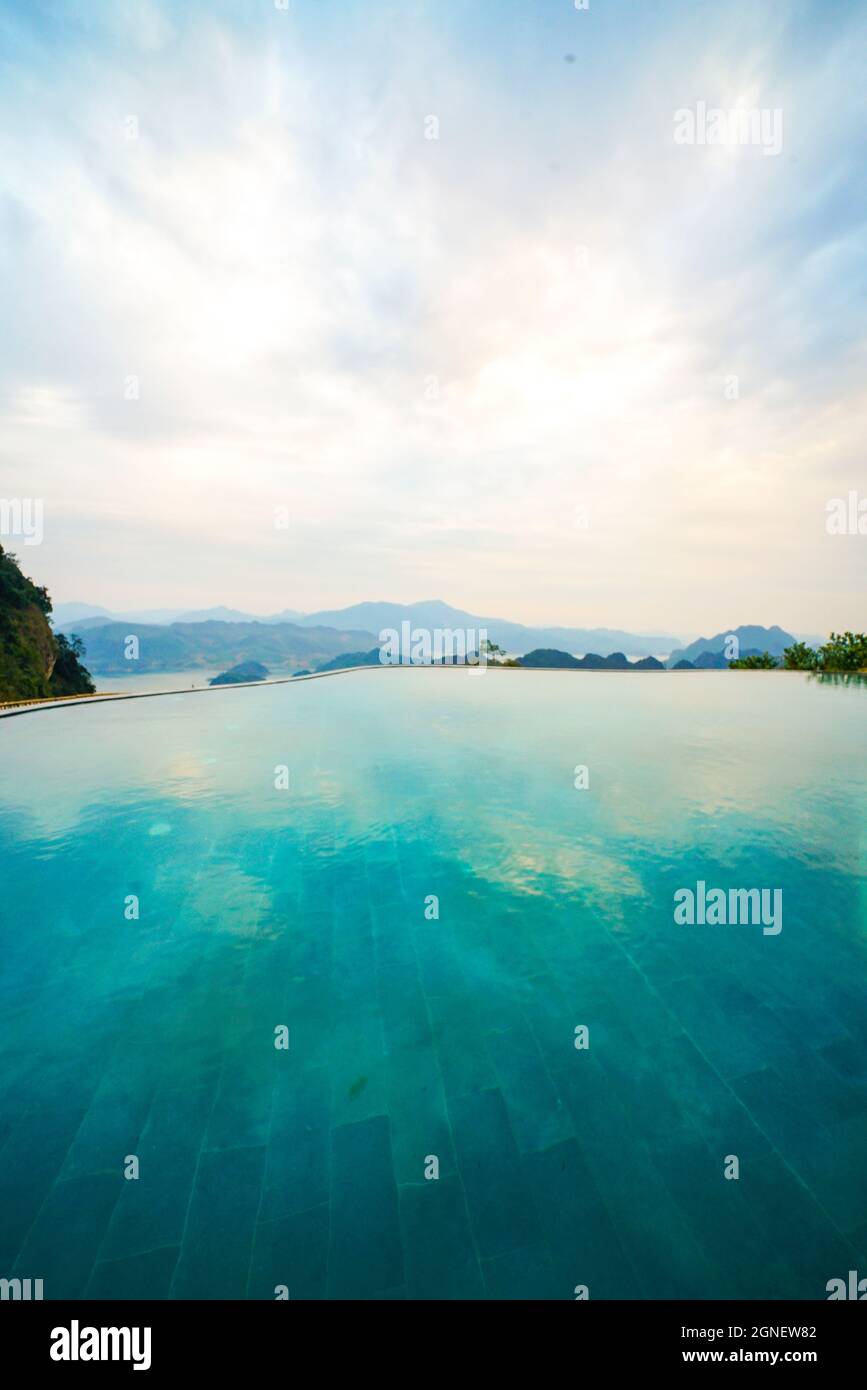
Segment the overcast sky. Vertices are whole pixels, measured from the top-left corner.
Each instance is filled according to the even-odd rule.
[[[0,0],[0,496],[44,498],[45,540],[37,547],[0,537],[57,601],[83,600],[115,608],[227,604],[258,612],[342,606],[365,598],[432,599],[518,620],[699,633],[755,621],[810,632],[864,626],[867,536],[826,534],[826,503],[855,489],[866,498],[864,70],[867,7],[853,0],[595,1],[583,12],[570,0],[292,0],[284,10],[270,0]],[[698,105],[781,111],[782,146],[677,144],[674,112]]]

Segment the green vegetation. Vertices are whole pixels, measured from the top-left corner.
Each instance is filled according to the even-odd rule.
[[[816,658],[816,652],[804,643],[800,641],[785,649],[783,656],[784,668],[788,670],[815,670]]]
[[[867,634],[847,632],[841,634],[831,633],[829,641],[816,650],[799,640],[784,649],[781,662],[767,652],[760,654],[751,654],[729,663],[730,669],[778,669],[813,672],[819,674],[867,672]]]
[[[74,634],[69,639],[63,633],[53,635],[57,654],[50,682],[51,694],[60,696],[93,693],[95,689],[88,670],[84,666],[82,662],[85,652],[83,640]]]
[[[479,647],[480,654],[485,656],[489,659],[506,658],[506,651],[496,643],[488,639],[483,639]]]
[[[823,672],[857,672],[867,670],[867,634],[863,633],[856,634],[849,631],[842,634],[832,633],[828,643],[818,650],[817,668]]]
[[[568,653],[552,648],[535,649],[519,658],[519,664],[523,667],[538,669],[577,669],[581,664],[578,659]]]
[[[380,648],[377,647],[365,652],[350,652],[344,653],[316,666],[314,673],[318,674],[364,666],[372,666],[380,664]]]
[[[268,679],[269,671],[267,667],[256,661],[247,661],[236,665],[214,677],[208,682],[212,686],[247,683]]]
[[[616,652],[604,657],[594,653],[588,653],[580,658],[556,649],[535,649],[511,664],[534,669],[542,669],[641,670],[665,670],[663,664],[651,656],[635,662],[630,662],[622,652]]]
[[[757,654],[751,654],[741,659],[729,661],[729,669],[738,669],[753,670],[757,669],[768,670],[776,670],[779,666],[779,660],[767,652]]]
[[[508,657],[505,649],[496,643],[488,639],[482,639],[479,648],[479,656],[487,666],[517,667],[521,664],[519,660]]]
[[[20,571],[15,554],[6,551],[0,545],[0,611],[4,612],[11,608],[23,609],[32,605],[36,607],[46,616],[51,610],[51,602],[45,587],[38,587]]]
[[[80,638],[53,633],[48,621],[51,601],[45,588],[36,585],[21,572],[16,556],[0,547],[0,700],[35,699],[56,696],[94,693],[94,686],[82,662],[84,648]]]
[[[828,642],[817,650],[812,649],[802,642],[798,642],[785,650],[783,656],[786,669],[813,671],[819,673],[855,673],[867,671],[867,634],[847,631],[841,634],[832,632]]]

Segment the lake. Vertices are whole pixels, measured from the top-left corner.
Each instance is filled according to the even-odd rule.
[[[220,667],[172,672],[148,672],[132,675],[93,674],[93,682],[98,693],[124,694],[128,695],[207,688],[211,679],[222,673]],[[269,669],[269,679],[279,679],[290,678],[293,673],[287,670]]]
[[[564,1298],[824,1298],[827,1281],[867,1267],[867,957],[864,820],[867,801],[867,690],[776,672],[633,674],[392,668],[274,686],[48,710],[1,721],[0,1275],[43,1278],[46,1298]],[[675,894],[704,890],[780,890],[780,931],[767,934],[761,920],[676,922]]]

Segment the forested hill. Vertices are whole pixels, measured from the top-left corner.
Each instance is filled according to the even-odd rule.
[[[219,621],[182,623],[176,622],[166,625],[139,623],[129,619],[88,628],[86,634],[88,659],[94,671],[102,674],[125,675],[148,672],[212,669],[223,670],[245,661],[261,662],[273,670],[311,667],[345,652],[356,652],[363,646],[370,647],[376,639],[369,633],[320,627],[300,627],[290,623],[236,622]]]
[[[87,671],[81,663],[82,648],[80,643],[53,632],[47,619],[52,607],[46,588],[36,585],[22,573],[15,555],[0,547],[0,701],[26,699],[93,692],[94,687]]]

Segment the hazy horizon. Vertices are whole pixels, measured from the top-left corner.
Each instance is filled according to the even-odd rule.
[[[707,634],[741,622],[819,633],[864,626],[867,538],[826,532],[826,505],[864,484],[864,273],[860,58],[867,32],[864,6],[801,0],[705,7],[613,0],[470,8],[457,0],[347,0],[340,5],[125,0],[99,9],[80,0],[0,3],[3,60],[0,225],[4,335],[0,348],[0,495],[44,500],[44,541],[0,538],[56,603],[85,602],[119,611],[216,603],[258,613],[338,609],[383,593],[403,604],[431,592],[456,607],[528,624]],[[780,112],[778,146],[678,144],[675,113],[704,107]]]
[[[687,645],[700,638],[716,636],[718,631],[729,632],[740,626],[780,626],[799,638],[809,635],[824,638],[830,634],[810,633],[803,625],[788,629],[784,624],[758,622],[748,616],[730,624],[722,624],[719,629],[694,630],[675,623],[661,624],[654,629],[633,626],[628,623],[559,623],[540,617],[526,621],[512,617],[509,613],[491,611],[477,616],[509,622],[521,623],[528,628],[582,628],[587,630],[624,631],[635,637],[651,637],[666,636],[677,637],[682,645]],[[167,605],[163,608],[147,605],[122,608],[93,604],[86,600],[54,601],[54,607],[101,607],[120,617],[136,616],[140,622],[157,621],[155,617],[142,616],[161,613],[179,615],[162,621],[179,621],[182,614],[227,609],[243,612],[247,618],[263,620],[273,618],[276,614],[293,609],[291,605],[277,606],[261,611],[237,609],[235,605],[218,603],[199,605]],[[398,600],[379,599],[354,600],[350,603],[333,605],[326,609],[294,610],[299,618],[351,608],[363,603],[382,604],[398,603]],[[403,606],[414,607],[446,600],[428,598],[412,600]],[[464,604],[449,605],[465,612],[472,612]],[[290,616],[285,619],[290,624],[294,619]]]

